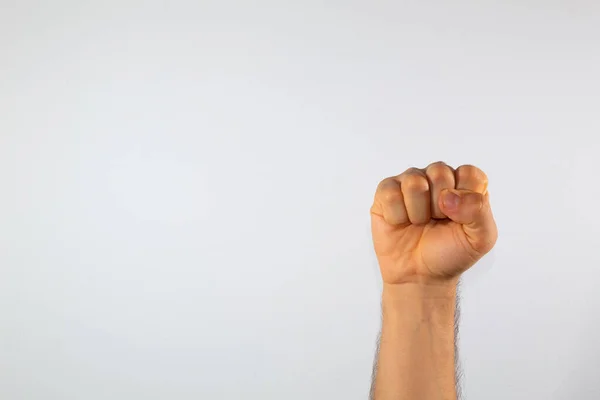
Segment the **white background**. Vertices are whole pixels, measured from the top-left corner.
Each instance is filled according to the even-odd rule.
[[[368,212],[376,184],[384,177],[441,160],[453,165],[476,164],[487,173],[500,236],[494,252],[464,276],[461,339],[465,399],[600,399],[599,193],[600,69],[600,3],[589,1],[338,1],[65,1],[0,1],[0,398],[8,400],[133,399],[366,399],[379,321],[380,280],[371,244]]]

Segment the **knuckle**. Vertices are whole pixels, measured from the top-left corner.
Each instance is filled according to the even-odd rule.
[[[470,177],[480,177],[485,176],[485,173],[479,168],[473,165],[467,164],[463,165],[461,165],[457,170],[457,174],[458,172],[461,176]]]
[[[393,177],[389,177],[380,181],[377,187],[377,191],[380,191],[387,190],[392,187],[397,186],[397,184]]]
[[[454,179],[453,173],[450,167],[445,164],[436,163],[431,165],[427,169],[427,175],[431,181],[437,181],[450,179]]]
[[[412,191],[425,191],[429,190],[429,184],[427,180],[423,175],[419,174],[409,174],[403,179],[402,184],[405,189]]]
[[[423,172],[419,169],[415,167],[410,167],[402,174],[405,175],[421,175],[422,173]]]
[[[457,176],[458,176],[464,179],[474,180],[487,183],[488,179],[486,174],[479,168],[473,165],[467,164],[460,166],[457,170]]]
[[[379,184],[377,190],[378,196],[382,202],[389,202],[394,201],[401,198],[402,194],[399,187],[398,183],[394,178],[390,177],[382,180]]]
[[[441,161],[437,161],[430,164],[427,168],[428,169],[435,167],[449,167],[445,162]]]
[[[400,190],[385,190],[382,194],[381,198],[383,202],[388,203],[396,202],[402,200],[402,194]]]

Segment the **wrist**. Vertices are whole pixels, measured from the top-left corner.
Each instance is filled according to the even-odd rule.
[[[420,312],[429,312],[454,310],[456,303],[458,280],[431,283],[410,283],[392,284],[384,283],[382,295],[382,303],[384,314],[395,313],[401,311],[405,312],[408,308]]]
[[[456,297],[459,279],[458,277],[450,280],[428,281],[420,281],[397,283],[383,283],[383,295],[387,297],[409,297],[427,299],[439,299],[441,300],[445,298],[451,299]]]

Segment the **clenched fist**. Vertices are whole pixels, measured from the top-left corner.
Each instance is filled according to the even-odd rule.
[[[442,162],[436,162],[423,169],[412,168],[397,176],[387,178],[380,182],[371,208],[372,234],[376,253],[384,282],[390,284],[410,282],[432,283],[456,280],[460,274],[468,269],[493,248],[498,236],[497,229],[490,206],[487,188],[487,176],[479,168],[469,165],[460,166],[456,170]]]

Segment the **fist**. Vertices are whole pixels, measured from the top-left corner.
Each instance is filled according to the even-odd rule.
[[[432,283],[457,280],[461,273],[467,270],[492,249],[496,242],[498,234],[491,208],[487,189],[488,181],[486,174],[478,168],[470,165],[463,165],[456,170],[442,162],[436,162],[423,169],[411,168],[399,175],[383,179],[377,188],[373,204],[370,211],[373,241],[384,283],[393,284],[409,282]]]

